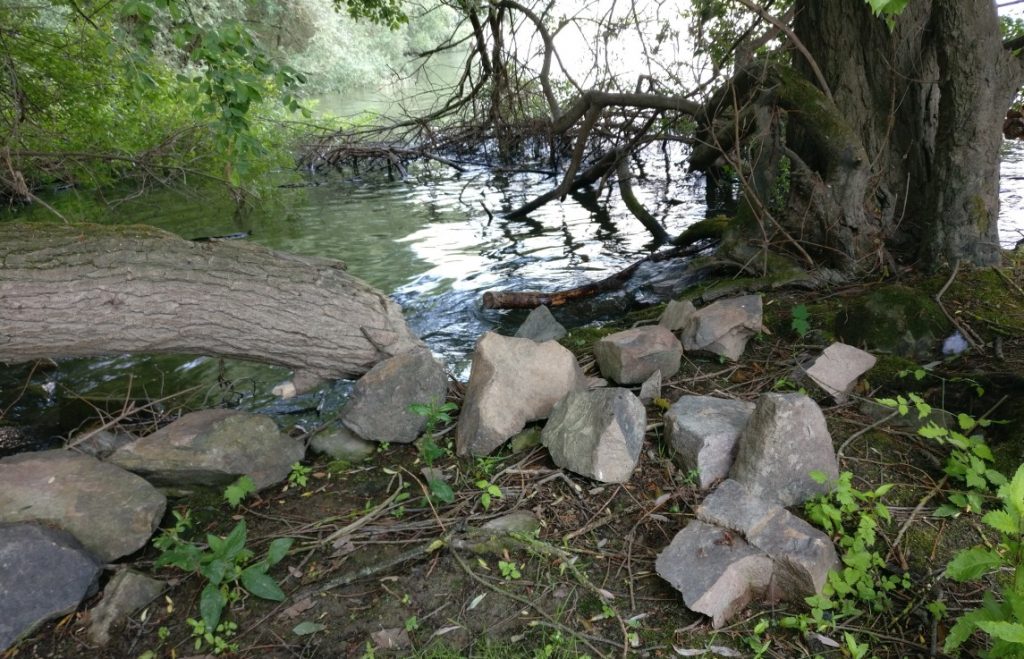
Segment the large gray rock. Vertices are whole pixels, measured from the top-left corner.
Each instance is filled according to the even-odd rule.
[[[90,610],[87,633],[91,642],[100,646],[106,646],[110,641],[110,630],[113,625],[123,620],[155,599],[166,587],[165,583],[151,578],[129,569],[120,569],[105,587],[101,602]]]
[[[627,482],[639,460],[646,424],[646,410],[638,398],[626,389],[611,388],[586,391],[572,392],[555,406],[540,438],[556,464],[579,474],[604,482]]]
[[[89,553],[69,533],[28,523],[0,524],[0,653],[45,621],[74,611],[81,601],[95,592],[98,578],[102,570],[102,562]]]
[[[678,331],[686,328],[694,314],[696,313],[696,308],[690,300],[671,300],[667,305],[659,320],[659,325],[663,326],[672,331]]]
[[[59,527],[73,534],[85,548],[104,561],[110,561],[134,552],[146,544],[162,518],[166,503],[165,497],[145,480],[114,465],[103,463],[92,457],[62,450],[20,454],[0,460],[0,522],[18,522],[39,521]]]
[[[377,449],[377,444],[360,438],[343,426],[332,431],[328,431],[316,434],[309,445],[315,452],[329,455],[332,459],[343,460],[353,463],[362,461],[374,454]]]
[[[685,350],[707,352],[722,356],[734,361],[741,356],[749,339],[763,330],[762,319],[762,300],[760,295],[749,295],[715,302],[696,311],[690,318],[682,333],[682,343]]]
[[[109,457],[110,462],[141,475],[157,485],[170,487],[217,486],[229,484],[242,475],[250,476],[259,490],[284,480],[289,474],[291,465],[304,457],[304,444],[281,433],[272,419],[266,416],[223,409],[209,409],[188,414],[155,432],[119,449]]]
[[[660,370],[663,378],[669,378],[679,370],[681,362],[682,346],[670,330],[659,325],[634,328],[612,334],[602,338],[594,344],[593,351],[602,375],[621,384],[641,384],[655,372]]]
[[[437,361],[427,349],[415,349],[381,361],[358,380],[341,414],[342,423],[362,438],[378,442],[411,443],[424,431],[426,418],[408,410],[411,404],[440,404],[445,401],[448,381],[444,366]]]
[[[567,330],[554,317],[548,307],[542,305],[533,309],[515,333],[515,337],[522,338],[528,338],[537,342],[541,342],[560,339],[567,334]]]
[[[805,370],[806,375],[839,403],[844,402],[854,387],[858,378],[872,368],[878,360],[869,353],[849,345],[836,342],[827,347]]]
[[[696,510],[697,518],[707,523],[717,525],[739,533],[753,546],[767,554],[775,563],[773,595],[792,601],[802,601],[805,597],[820,593],[826,582],[828,572],[838,566],[838,560],[834,545],[825,534],[778,505],[752,495],[740,484],[731,479],[723,482],[704,501]]]
[[[838,478],[838,465],[834,448],[821,410],[813,400],[802,394],[785,394],[769,393],[759,397],[754,411],[740,438],[738,452],[729,476],[745,486],[753,496],[771,500],[783,506],[794,505],[829,491],[829,483],[820,484],[809,476],[812,471],[822,472],[831,480]]]
[[[471,373],[457,427],[456,442],[458,455],[486,456],[525,427],[527,422],[547,417],[556,403],[569,393],[585,387],[585,381],[572,353],[556,342],[537,343],[529,339],[502,336],[488,331],[478,340],[473,357]]]
[[[767,555],[752,547],[738,535],[718,527],[694,520],[675,536],[670,545],[658,555],[655,566],[657,573],[681,593],[687,608],[712,617],[712,627],[719,628],[753,599],[766,593],[772,579],[773,562]]]
[[[678,454],[685,468],[697,471],[699,485],[703,490],[727,476],[736,456],[738,440],[756,405],[751,402],[705,396],[683,396],[669,408],[664,417],[667,439]]]

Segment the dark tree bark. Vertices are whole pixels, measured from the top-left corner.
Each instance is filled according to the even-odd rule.
[[[821,144],[794,122],[788,136],[788,147],[811,171],[800,172],[793,210],[799,211],[801,195],[805,210],[823,206],[810,200],[813,195],[827,195],[837,216],[829,218],[844,239],[835,243],[855,263],[873,260],[879,237],[898,254],[917,259],[928,268],[961,260],[982,265],[996,264],[1000,256],[997,227],[1001,129],[1005,113],[1024,77],[1020,60],[1002,46],[995,5],[991,0],[913,0],[890,31],[883,20],[873,16],[864,0],[796,0],[794,31],[818,64],[842,118],[855,133],[866,161],[846,170],[853,184],[816,186],[807,177],[816,173],[818,183],[831,179],[837,160],[821,151]],[[809,81],[815,80],[806,60],[794,54],[795,65]],[[793,227],[808,217],[792,212]],[[791,115],[801,109],[789,108]]]
[[[206,354],[253,360],[285,366],[308,378],[358,377],[380,360],[421,344],[407,328],[398,305],[365,283],[346,273],[342,263],[328,259],[288,255],[243,242],[191,242],[151,227],[76,226],[0,223],[0,362],[16,362],[49,357],[80,357],[126,352]]]

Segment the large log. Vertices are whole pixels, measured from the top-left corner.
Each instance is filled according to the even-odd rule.
[[[362,374],[379,361],[421,344],[406,326],[399,306],[374,288],[345,272],[341,261],[285,254],[244,242],[192,242],[151,227],[80,225],[69,226],[0,222],[0,361],[11,363],[49,357],[82,357],[129,352],[150,353],[195,353],[253,360],[287,367],[302,375],[317,378],[351,378]]]

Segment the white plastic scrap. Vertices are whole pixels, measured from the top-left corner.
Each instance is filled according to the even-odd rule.
[[[955,331],[952,335],[946,338],[943,344],[942,349],[943,355],[959,355],[968,349],[969,345],[965,339],[959,331]]]

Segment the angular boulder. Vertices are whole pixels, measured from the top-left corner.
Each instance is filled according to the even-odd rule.
[[[659,320],[659,325],[663,326],[672,331],[678,331],[686,328],[696,311],[694,304],[689,300],[671,300],[667,305]]]
[[[724,529],[694,520],[675,536],[670,545],[657,556],[655,565],[657,573],[681,593],[687,608],[711,617],[713,628],[719,628],[755,598],[760,597],[766,592],[772,580],[773,562],[767,555],[751,546],[738,535]]]
[[[125,619],[154,600],[165,588],[166,584],[129,569],[121,569],[109,582],[104,590],[101,602],[89,611],[89,623],[87,634],[91,642],[100,646],[106,646],[110,641],[110,630],[113,625]]]
[[[429,350],[418,348],[387,359],[377,364],[357,381],[341,414],[341,422],[361,438],[377,442],[411,443],[424,431],[426,418],[408,410],[411,404],[442,404],[446,398],[448,381],[444,366],[433,357]]]
[[[517,330],[514,336],[518,338],[528,338],[537,342],[543,342],[551,340],[557,340],[567,335],[567,330],[554,317],[548,307],[543,305],[534,308]]]
[[[634,328],[606,336],[594,344],[593,351],[602,375],[620,384],[641,384],[655,372],[660,370],[663,378],[669,378],[679,370],[681,362],[682,346],[670,330],[659,325]]]
[[[815,496],[827,493],[831,487],[828,483],[820,484],[810,477],[812,471],[822,472],[831,480],[838,478],[838,465],[834,447],[821,410],[813,400],[803,394],[784,394],[770,393],[759,396],[754,410],[740,438],[738,450],[729,477],[744,485],[754,497],[764,498],[784,506],[799,504]]]
[[[705,396],[682,396],[669,409],[664,416],[667,439],[680,458],[685,468],[697,471],[700,489],[705,489],[727,476],[737,453],[738,441],[755,407],[751,402]]]
[[[639,399],[628,390],[620,388],[572,392],[555,406],[541,434],[542,443],[547,447],[554,462],[559,466],[599,481],[620,483],[628,481],[639,459],[646,425],[646,411]]]
[[[143,476],[156,485],[169,487],[218,486],[229,484],[242,475],[250,476],[259,490],[284,480],[288,475],[292,464],[302,460],[305,451],[303,443],[283,435],[270,417],[223,409],[209,409],[188,414],[153,433],[115,451],[107,461]]]
[[[749,544],[766,553],[775,563],[772,595],[791,601],[801,601],[806,597],[820,593],[827,580],[828,572],[838,566],[838,558],[833,543],[823,532],[779,506],[753,496],[740,484],[731,479],[722,482],[696,510],[698,520],[735,531],[743,536]]]
[[[0,522],[43,522],[68,531],[89,551],[103,561],[111,561],[136,551],[148,542],[164,513],[166,498],[147,481],[114,465],[101,462],[90,456],[62,450],[18,454],[0,461]]]
[[[749,295],[717,301],[696,311],[690,318],[682,333],[682,343],[685,350],[707,352],[725,357],[733,361],[739,360],[749,339],[763,330],[762,319],[762,299],[760,295]]]
[[[656,399],[661,397],[663,380],[660,369],[655,372],[641,384],[640,391],[638,395],[642,403],[646,404],[651,403]]]
[[[869,353],[849,345],[836,342],[829,346],[798,375],[804,374],[839,403],[843,403],[853,389],[858,378],[872,368],[878,360]]]
[[[488,331],[477,341],[472,361],[471,372],[458,422],[456,437],[457,453],[462,456],[486,456],[524,428],[527,422],[547,417],[556,403],[569,393],[585,387],[585,381],[572,353],[555,341],[537,343],[529,339],[502,336]]]
[[[94,593],[104,564],[90,553],[72,536],[66,532],[29,523],[0,524],[0,652],[4,651],[44,621],[75,611],[81,601]]]

